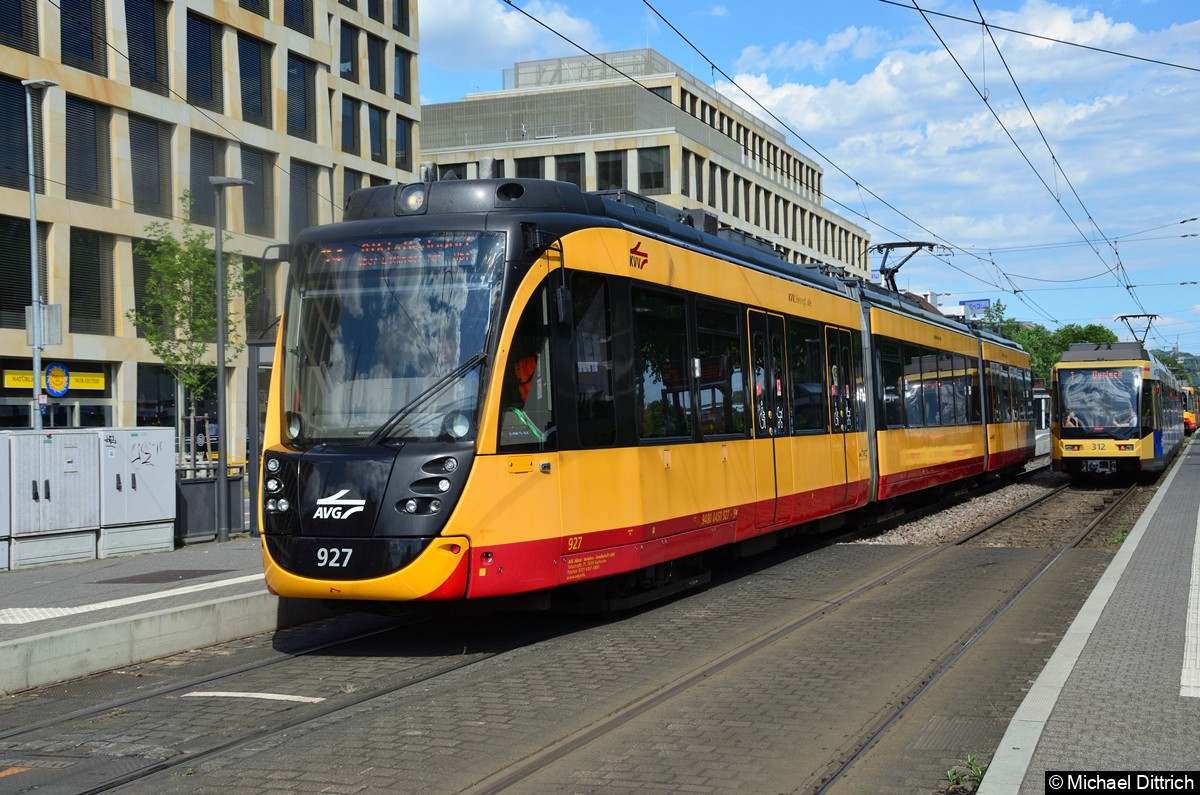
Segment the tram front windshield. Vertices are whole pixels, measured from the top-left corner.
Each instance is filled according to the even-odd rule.
[[[1138,399],[1141,392],[1141,369],[1134,367],[1086,368],[1059,370],[1058,377],[1059,414],[1060,431],[1063,438],[1081,438],[1097,435],[1116,438],[1134,438],[1139,435]]]
[[[499,292],[504,256],[503,233],[449,232],[403,236],[330,240],[293,246],[291,279],[285,314],[283,369],[285,426],[288,442],[302,446],[332,442],[401,441],[473,438],[480,392],[480,377],[490,321]]]

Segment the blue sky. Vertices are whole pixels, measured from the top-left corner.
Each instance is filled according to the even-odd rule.
[[[814,0],[569,0],[419,0],[421,101],[444,102],[502,87],[501,71],[516,61],[578,53],[577,48],[529,19],[526,13],[593,53],[651,46],[755,113],[772,113],[791,144],[825,169],[826,206],[868,230],[874,243],[911,240],[938,242],[940,256],[920,255],[905,264],[897,279],[903,289],[943,293],[942,303],[989,298],[1004,303],[1010,316],[1046,325],[1101,323],[1130,338],[1120,315],[1155,314],[1150,344],[1200,354],[1200,235],[1200,178],[1200,5],[1192,0],[1094,0],[1072,4],[1038,0],[918,1],[925,17],[906,0],[845,0],[833,3]]]

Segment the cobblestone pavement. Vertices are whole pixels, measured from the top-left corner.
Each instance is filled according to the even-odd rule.
[[[324,699],[333,706],[408,677],[415,684],[129,785],[122,791],[147,793],[470,792],[517,770],[530,759],[694,674],[696,670],[792,621],[924,551],[913,547],[840,545],[797,557],[765,559],[761,569],[686,597],[531,643],[526,636],[552,633],[565,625],[544,617],[454,618],[319,653],[196,691],[227,690]],[[1041,567],[1039,550],[961,548],[827,614],[606,733],[577,751],[515,780],[512,792],[627,792],[646,789],[677,792],[807,792],[820,783],[902,700],[1008,596],[1018,576]],[[73,769],[56,779],[68,793],[92,778],[214,747],[235,734],[273,725],[312,707],[285,701],[176,694],[53,732],[0,743],[0,760],[12,765],[29,758],[75,760]],[[920,718],[926,729],[870,760],[857,782],[896,781],[894,792],[934,791],[956,748],[929,740],[939,727],[968,740],[981,714],[934,710]],[[1035,617],[1020,627],[1020,640],[998,646],[958,688],[990,701],[981,718],[999,726],[1019,700],[1033,663],[1012,666],[1013,652],[1040,661],[1054,647],[1052,633],[1039,634]],[[449,663],[474,663],[422,682],[419,678]],[[160,681],[171,664],[166,661],[146,667]],[[1046,596],[1067,607],[1070,599],[1048,587]],[[0,788],[29,780],[11,775]]]

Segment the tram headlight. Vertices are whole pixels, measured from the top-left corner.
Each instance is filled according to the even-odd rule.
[[[285,512],[289,510],[290,506],[290,502],[285,498],[280,498],[277,502],[277,507],[280,512]]]
[[[429,509],[431,513],[436,513],[440,511],[441,505],[441,501],[437,499],[433,499],[429,505]]]
[[[438,480],[437,484],[437,488],[439,492],[445,493],[450,490],[451,485],[451,481],[447,478],[443,478]]]
[[[268,472],[273,474],[279,472],[282,465],[280,459],[271,457],[267,459],[265,463],[265,467]]]
[[[464,438],[470,431],[471,424],[468,415],[460,411],[456,411],[448,414],[444,422],[444,429],[445,433],[455,440]]]
[[[409,514],[414,514],[418,511],[419,504],[416,499],[409,499],[404,502],[403,507],[404,511]]]
[[[456,471],[458,464],[457,460],[452,457],[447,457],[443,463],[443,468],[444,472],[449,473]]]
[[[426,186],[422,183],[411,184],[403,188],[400,193],[398,199],[398,214],[406,214],[418,212],[423,209],[425,203],[426,193]]]
[[[267,479],[265,486],[267,491],[272,493],[277,492],[282,488],[282,483],[278,478],[272,477]]]

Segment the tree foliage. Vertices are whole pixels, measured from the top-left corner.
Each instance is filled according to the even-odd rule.
[[[151,350],[195,400],[195,396],[209,388],[216,375],[217,306],[215,253],[211,246],[216,235],[191,225],[191,193],[185,191],[180,200],[183,218],[178,239],[168,222],[155,222],[146,226],[146,239],[137,243],[135,251],[148,265],[145,288],[138,306],[125,316],[141,330]],[[246,346],[234,300],[245,295],[253,277],[241,255],[222,251],[226,274],[224,283],[227,334],[225,364],[239,355]]]
[[[1024,323],[1005,316],[1005,304],[996,301],[985,313],[983,322],[1021,345],[1031,356],[1033,376],[1049,382],[1052,367],[1072,343],[1083,342],[1103,343],[1118,342],[1118,336],[1106,327],[1094,323],[1083,326],[1076,324],[1065,324],[1052,332],[1039,324]]]

